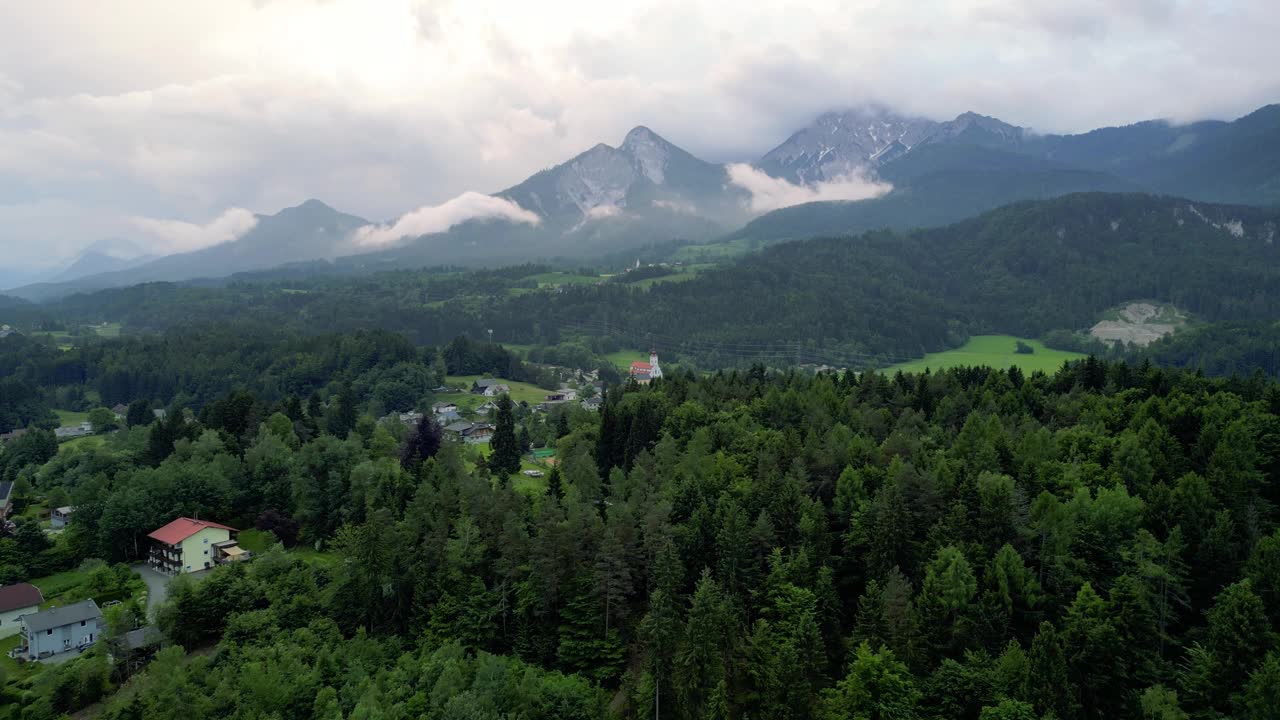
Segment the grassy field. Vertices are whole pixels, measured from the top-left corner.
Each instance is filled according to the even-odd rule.
[[[79,569],[73,569],[29,581],[39,589],[46,600],[42,607],[43,608],[57,603],[58,597],[72,590],[87,580],[89,573]]]
[[[606,359],[620,369],[624,370],[628,370],[632,362],[637,361],[648,362],[649,358],[648,353],[637,350],[623,350],[605,355]]]
[[[335,554],[329,551],[320,551],[310,547],[302,546],[297,546],[290,549],[289,553],[297,556],[307,562],[324,567],[331,567],[335,565],[339,562],[339,557]]]
[[[703,244],[687,245],[676,250],[670,257],[669,261],[690,263],[709,262],[716,262],[734,258],[760,249],[764,244],[756,240],[739,239],[735,240]]]
[[[449,376],[446,381],[450,384],[464,384],[466,388],[465,393],[456,393],[441,398],[457,404],[461,412],[469,412],[491,398],[470,394],[469,389],[474,382],[482,377],[477,374],[467,376]],[[549,391],[528,383],[519,382],[496,378],[501,382],[510,386],[510,396],[513,402],[519,402],[523,401],[532,404],[543,402]]]
[[[922,372],[927,368],[935,371],[960,366],[988,366],[1004,369],[1015,365],[1025,372],[1043,371],[1053,372],[1060,368],[1064,361],[1084,358],[1082,354],[1046,348],[1039,340],[1020,339],[1033,348],[1035,353],[1023,355],[1014,353],[1015,344],[1020,338],[1007,335],[972,336],[963,346],[952,350],[928,354],[922,359],[887,367],[883,372]]]
[[[537,282],[539,287],[552,287],[560,285],[573,284],[592,284],[600,282],[603,278],[596,276],[579,275],[575,273],[561,272],[549,272],[528,276],[523,279],[531,279]]]
[[[687,281],[696,277],[697,273],[693,271],[687,271],[658,277],[644,279],[631,283],[627,283],[632,287],[644,289],[649,288],[658,283],[681,282]]]
[[[59,448],[59,452],[80,452],[103,446],[106,441],[106,436],[100,435],[92,435],[73,439],[60,443]]]
[[[63,410],[55,410],[61,426],[77,425],[88,420],[89,412],[82,412]]]
[[[118,337],[120,334],[122,327],[120,323],[105,323],[101,325],[92,326],[96,333],[101,337],[111,338]]]
[[[0,673],[8,678],[10,682],[15,682],[25,675],[23,668],[17,661],[8,657],[8,652],[21,644],[21,636],[17,634],[0,640]],[[28,665],[38,665],[36,662]]]

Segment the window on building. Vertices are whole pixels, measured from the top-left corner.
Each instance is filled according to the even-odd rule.
[[[52,629],[48,629],[47,631],[46,629],[46,635],[52,635]]]
[[[86,625],[86,621],[82,620],[80,623],[80,624],[82,627]]]

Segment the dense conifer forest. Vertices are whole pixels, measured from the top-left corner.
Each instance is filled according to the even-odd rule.
[[[217,391],[194,417],[140,418],[96,447],[62,451],[39,431],[11,443],[3,456],[24,493],[76,505],[71,528],[52,541],[22,520],[0,543],[0,573],[21,578],[73,567],[86,558],[128,563],[145,554],[145,534],[177,514],[217,519],[255,532],[264,549],[252,562],[221,568],[200,582],[176,581],[156,618],[171,644],[133,677],[100,649],[5,689],[2,716],[47,719],[91,705],[104,718],[603,718],[1271,718],[1280,684],[1280,483],[1280,385],[1264,379],[1213,379],[1182,371],[1087,360],[1048,375],[972,368],[922,375],[772,373],[762,368],[700,376],[678,372],[647,387],[616,385],[600,410],[537,415],[503,406],[499,422],[555,448],[559,463],[549,476],[530,483],[452,441],[418,440],[434,428],[374,422],[354,392],[312,405],[297,387],[269,382]],[[395,343],[372,336],[328,341],[371,364],[397,362]],[[128,603],[111,615],[117,629],[142,612]],[[345,372],[340,363],[314,372]]]

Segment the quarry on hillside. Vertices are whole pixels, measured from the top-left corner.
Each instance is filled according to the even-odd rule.
[[[1172,305],[1142,301],[1128,303],[1104,314],[1104,318],[1090,329],[1090,336],[1106,342],[1121,342],[1141,346],[1145,346],[1167,335],[1171,334],[1186,324],[1187,315]]]

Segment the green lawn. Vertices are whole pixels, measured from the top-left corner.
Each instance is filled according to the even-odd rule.
[[[59,452],[81,452],[100,447],[104,445],[106,441],[106,436],[102,435],[93,435],[70,439],[61,443],[59,447]]]
[[[104,325],[92,326],[96,333],[100,336],[110,338],[119,337],[121,330],[121,323],[105,323]]]
[[[678,282],[682,282],[690,280],[696,277],[697,273],[693,271],[687,271],[658,277],[644,279],[628,284],[633,287],[638,288],[647,289],[658,283]]]
[[[310,547],[298,546],[289,550],[289,553],[297,556],[310,563],[324,567],[330,567],[337,564],[339,560],[337,555],[328,551],[319,551]]]
[[[44,607],[56,603],[57,598],[75,588],[87,580],[89,573],[78,569],[73,569],[29,581],[40,590],[45,599]]]
[[[483,376],[475,375],[466,376],[449,376],[446,381],[451,384],[465,384],[466,391],[461,394],[452,394],[443,398],[458,405],[461,412],[465,413],[473,410],[491,398],[487,398],[481,395],[471,394],[469,390],[472,384]],[[544,401],[549,391],[528,383],[512,381],[500,378],[494,378],[511,387],[509,394],[513,402],[517,403],[523,401],[533,405]]]
[[[65,410],[54,410],[59,419],[60,425],[65,426],[76,425],[88,421],[90,413]]]
[[[30,679],[41,672],[45,667],[42,663],[34,662],[21,663],[8,657],[8,652],[21,644],[21,637],[19,633],[0,640],[0,674],[7,677],[11,692],[18,692],[17,684]],[[0,695],[5,690],[0,686]],[[0,703],[0,709],[4,705]]]
[[[568,284],[592,284],[600,282],[603,278],[596,276],[589,276],[565,272],[549,272],[529,276],[521,279],[531,279],[538,283],[538,287],[551,287]]]
[[[713,262],[732,258],[752,252],[760,248],[763,244],[758,241],[738,239],[734,240],[704,244],[688,245],[677,249],[670,257],[670,261],[683,262]]]
[[[631,363],[637,361],[648,362],[649,358],[648,353],[637,350],[622,350],[605,355],[606,359],[617,367],[622,370],[629,370]]]
[[[1014,353],[1015,344],[1020,338],[1008,335],[983,335],[971,337],[962,347],[951,350],[928,354],[922,359],[898,364],[887,368],[882,372],[922,372],[927,368],[935,371],[961,366],[989,366],[1002,369],[1015,365],[1025,372],[1044,371],[1048,373],[1058,370],[1064,361],[1082,359],[1083,354],[1046,348],[1039,340],[1020,339],[1033,348],[1035,353],[1024,355]]]

